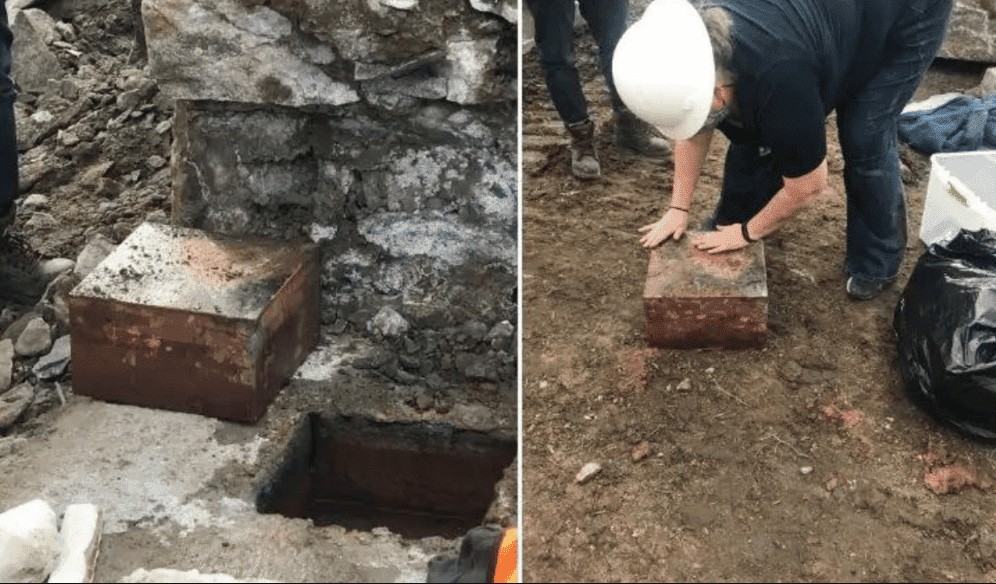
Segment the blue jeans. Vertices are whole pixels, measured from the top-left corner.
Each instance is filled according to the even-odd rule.
[[[535,38],[550,95],[561,119],[568,125],[588,120],[587,102],[583,93],[576,62],[574,47],[574,30],[575,8],[574,0],[525,0],[533,16],[536,26]],[[612,79],[611,67],[615,46],[627,27],[628,0],[579,0],[580,12],[591,30],[598,47],[601,70],[605,78],[614,111],[620,111],[624,107],[615,89]]]
[[[14,200],[18,192],[18,167],[15,119],[13,105],[16,98],[16,93],[11,75],[11,46],[13,37],[7,19],[6,5],[4,3],[0,21],[0,210]]]
[[[893,45],[896,49],[874,77],[850,99],[837,105],[837,126],[844,163],[844,179],[847,197],[847,274],[867,280],[886,281],[895,278],[902,264],[907,240],[906,202],[902,184],[898,153],[897,118],[913,94],[942,43],[952,0],[911,0],[909,9],[896,25]],[[717,224],[739,223],[748,220],[764,207],[783,185],[783,178],[774,166],[773,157],[754,144],[731,144],[726,157],[724,183],[720,204],[715,214]]]

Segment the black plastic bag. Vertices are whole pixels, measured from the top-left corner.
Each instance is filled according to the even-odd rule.
[[[893,322],[898,341],[899,367],[907,393],[934,417],[974,437],[987,441],[996,441],[996,233],[984,229],[977,231],[961,231],[952,238],[932,245],[919,259],[896,308]]]

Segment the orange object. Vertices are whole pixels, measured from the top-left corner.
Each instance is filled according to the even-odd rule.
[[[518,555],[517,528],[510,528],[505,530],[497,548],[497,552],[494,556],[494,567],[492,571],[492,577],[489,581],[495,583],[519,583],[518,570]]]

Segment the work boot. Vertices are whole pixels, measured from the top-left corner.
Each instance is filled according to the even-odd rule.
[[[855,300],[870,300],[875,298],[893,283],[892,279],[883,281],[869,280],[855,276],[851,276],[847,279],[845,288],[848,295]]]
[[[616,112],[614,117],[615,121],[614,142],[617,147],[627,149],[649,158],[663,158],[672,151],[667,141],[654,135],[650,126],[630,111],[626,111]]]
[[[587,119],[581,122],[566,125],[571,139],[571,153],[572,171],[575,177],[583,179],[595,178],[600,176],[600,165],[594,139],[595,127],[593,120]]]
[[[11,201],[5,204],[0,204],[0,235],[3,235],[7,229],[14,221],[16,213],[16,207],[15,202]]]

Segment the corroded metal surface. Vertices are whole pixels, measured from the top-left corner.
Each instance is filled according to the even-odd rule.
[[[318,250],[311,244],[234,240],[188,229],[144,223],[70,293],[74,392],[109,401],[190,412],[246,422],[258,420],[283,384],[317,343],[319,320]]]
[[[764,346],[767,332],[767,291],[762,242],[754,243],[742,250],[712,255],[695,249],[694,244],[703,234],[693,232],[678,242],[670,242],[651,251],[644,297],[646,316],[646,339],[648,344],[664,348],[748,348]]]

